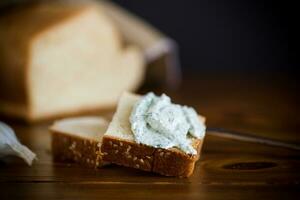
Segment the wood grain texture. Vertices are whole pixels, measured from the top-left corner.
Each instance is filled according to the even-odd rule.
[[[0,177],[1,199],[136,199],[249,199],[297,199],[300,194],[300,152],[288,149],[238,141],[207,135],[205,141],[200,159],[196,164],[194,174],[188,178],[182,178],[166,177],[151,173],[114,165],[95,170],[82,167],[76,164],[68,163],[53,163],[50,148],[50,134],[47,130],[48,123],[30,126],[17,122],[5,120],[8,124],[12,125],[21,141],[37,153],[38,159],[30,168],[18,159],[9,159],[8,163],[0,162]],[[219,86],[213,85],[209,86],[200,81],[194,80],[187,80],[179,92],[166,91],[179,103],[184,103],[196,107],[200,113],[207,117],[209,127],[216,127],[239,131],[297,144],[300,143],[297,127],[299,120],[292,113],[297,107],[288,91],[275,91],[270,87],[261,87],[254,85],[257,90],[251,89],[251,85],[223,83]]]

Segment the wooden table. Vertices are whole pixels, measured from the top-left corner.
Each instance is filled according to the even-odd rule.
[[[278,147],[227,139],[210,135],[213,131],[208,131],[205,141],[201,159],[196,165],[194,173],[190,178],[182,179],[162,176],[133,169],[111,165],[98,170],[86,169],[75,164],[61,163],[52,163],[50,144],[50,135],[47,129],[49,122],[30,126],[21,123],[5,120],[8,124],[12,125],[21,141],[38,154],[38,160],[30,168],[18,159],[11,159],[8,163],[0,162],[0,186],[1,194],[0,199],[173,199],[252,199],[295,199],[300,197],[300,156],[299,151]],[[300,137],[298,127],[300,118],[294,114],[298,107],[297,102],[294,97],[293,88],[288,85],[282,86],[280,80],[266,83],[253,79],[244,80],[240,79],[208,80],[189,77],[184,81],[183,85],[179,91],[167,91],[177,102],[195,106],[200,113],[206,116],[209,129],[216,127],[239,132],[260,136],[296,144],[300,144]]]

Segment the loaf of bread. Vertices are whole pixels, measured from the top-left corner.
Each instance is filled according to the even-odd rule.
[[[168,176],[189,177],[193,172],[195,163],[199,158],[203,140],[191,138],[191,143],[198,153],[195,155],[188,154],[176,148],[165,149],[153,147],[136,143],[131,129],[131,125],[129,120],[132,109],[135,104],[140,98],[140,96],[128,93],[124,93],[121,98],[118,105],[117,110],[114,115],[102,140],[101,152],[103,153],[103,160],[120,165],[130,167],[136,168],[141,170],[153,172]]]
[[[55,161],[64,162],[73,162],[78,163],[84,166],[95,168],[101,167],[106,164],[102,159],[102,155],[100,151],[100,147],[102,142],[102,138],[107,128],[109,123],[104,119],[100,117],[78,117],[76,118],[69,118],[57,121],[50,127],[52,142],[52,149],[53,157]]]
[[[28,121],[33,121],[98,109],[103,109],[115,106],[120,95],[125,90],[134,90],[139,86],[143,79],[145,71],[143,57],[139,49],[133,46],[123,47],[121,37],[114,25],[97,4],[93,3],[68,3],[59,1],[51,2],[32,4],[13,9],[0,15],[0,113],[15,117],[23,118]]]

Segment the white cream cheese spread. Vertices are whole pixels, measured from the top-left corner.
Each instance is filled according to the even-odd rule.
[[[155,147],[163,148],[167,149],[173,147],[180,149],[186,153],[191,154],[197,154],[197,151],[193,147],[191,143],[191,138],[195,138],[200,139],[204,137],[206,128],[204,122],[200,120],[199,116],[193,108],[172,103],[170,98],[164,94],[161,96],[157,96],[152,93],[148,93],[139,100],[134,106],[130,116],[131,129],[133,133],[136,142]]]

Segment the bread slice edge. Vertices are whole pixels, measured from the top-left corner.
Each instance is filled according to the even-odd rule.
[[[75,133],[73,134],[66,130],[60,129],[56,125],[56,123],[65,123],[64,125],[71,120],[81,120],[88,119],[87,117],[80,117],[76,118],[68,118],[55,122],[49,129],[51,136],[51,145],[53,160],[57,162],[74,162],[87,167],[92,168],[97,168],[108,164],[107,162],[103,161],[102,156],[101,149],[101,144],[102,142],[100,138],[98,139],[86,136],[86,137],[81,134]],[[103,123],[104,127],[105,120],[101,118],[90,117],[90,119],[95,120],[99,120],[99,123]]]
[[[167,176],[188,177],[193,173],[196,161],[200,158],[200,154],[204,138],[202,139],[197,139],[193,140],[193,145],[197,150],[197,154],[193,155],[187,154],[175,148],[167,149],[157,148],[149,146],[143,144],[139,144],[132,141],[126,140],[111,136],[104,135],[102,142],[101,149],[103,156],[103,160],[109,162],[119,165],[130,167],[138,169],[145,171],[154,172],[163,175]]]

